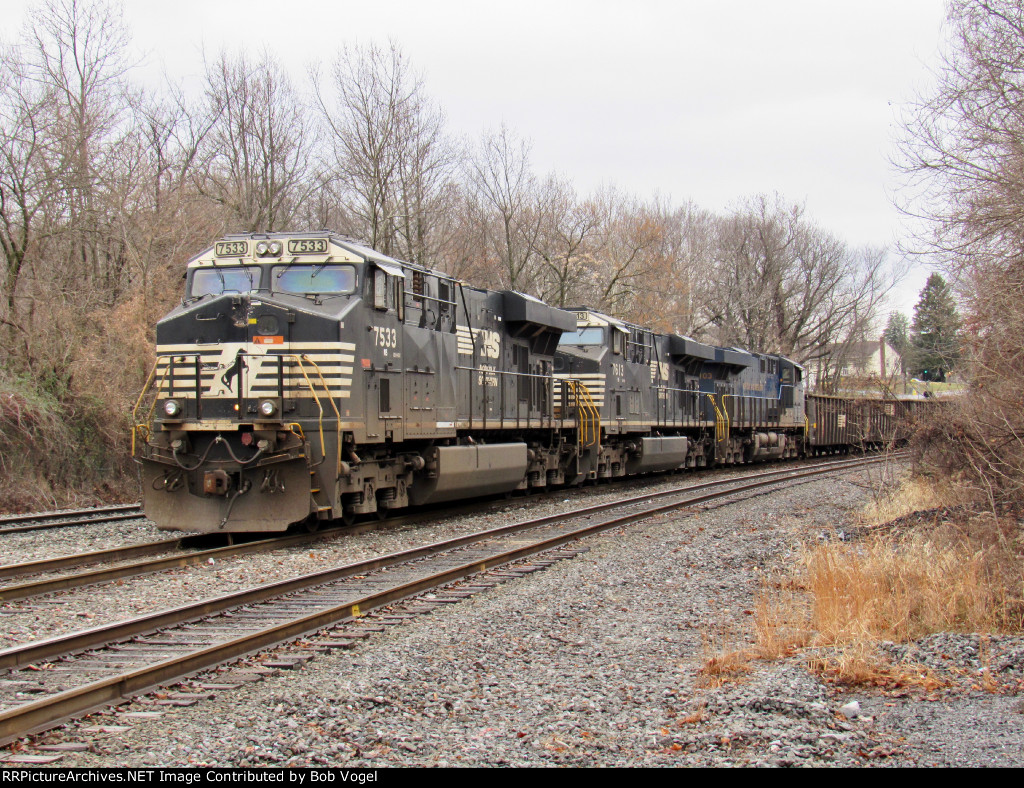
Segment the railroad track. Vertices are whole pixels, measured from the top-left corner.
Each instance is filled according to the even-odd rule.
[[[551,550],[542,566],[580,551],[563,547],[570,542],[675,509],[826,474],[856,469],[885,460],[873,457],[812,468],[775,470],[740,478],[712,481],[651,493],[504,526],[214,598],[117,623],[0,651],[0,724],[0,745],[76,716],[118,702],[183,677],[338,624],[355,621],[370,611]],[[472,587],[467,586],[447,602],[472,593]]]
[[[140,504],[124,504],[111,506],[43,513],[35,513],[20,515],[9,515],[0,517],[0,534],[25,532],[55,528],[95,524],[142,518],[144,516]]]
[[[229,557],[269,552],[277,549],[300,546],[369,528],[394,527],[414,522],[430,521],[436,514],[429,512],[410,514],[348,527],[329,529],[316,533],[282,534],[235,543],[205,547],[209,543],[218,541],[215,535],[207,534],[181,537],[65,556],[18,564],[0,566],[0,581],[48,574],[62,570],[117,563],[117,566],[89,569],[71,574],[0,586],[0,603],[29,599],[36,596],[204,563],[210,559],[219,560]],[[479,512],[482,504],[476,503],[445,509],[445,516]],[[809,466],[787,467],[786,471],[820,467],[824,464],[817,462]],[[503,506],[505,501],[483,503],[484,508]]]
[[[327,531],[317,534],[295,534],[265,538],[243,543],[183,552],[189,543],[186,539],[173,539],[31,562],[0,567],[0,579],[42,574],[66,568],[102,563],[111,563],[149,555],[155,557],[114,566],[83,571],[76,573],[0,587],[0,603],[22,600],[41,595],[199,564],[209,560],[270,551],[283,548],[307,544],[320,539],[337,536],[338,532]]]

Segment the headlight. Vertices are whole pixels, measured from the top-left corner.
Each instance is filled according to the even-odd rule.
[[[258,410],[261,415],[267,418],[272,417],[277,411],[277,406],[275,402],[271,400],[264,400],[259,403]]]
[[[283,244],[279,241],[268,241],[264,240],[256,243],[255,248],[256,256],[265,257],[269,256],[274,257],[280,257],[283,251]]]
[[[172,418],[179,416],[182,411],[181,404],[177,401],[172,399],[165,402],[163,408],[166,415]]]

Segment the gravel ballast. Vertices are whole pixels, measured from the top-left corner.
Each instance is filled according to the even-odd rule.
[[[219,558],[200,564],[0,604],[3,627],[0,633],[0,649],[121,621],[126,618],[203,600],[208,598],[394,552],[432,541],[439,541],[501,525],[618,500],[628,494],[638,495],[692,484],[710,477],[706,474],[698,476],[668,476],[626,489],[622,484],[567,491],[541,499],[513,499],[482,514],[459,515],[434,524],[383,525],[382,529],[359,533],[339,533],[307,545],[284,548],[267,553]],[[4,563],[13,563],[172,537],[174,533],[159,531],[148,520],[46,531],[31,536],[20,533],[16,549],[5,555]],[[65,570],[15,581],[19,582],[65,575]],[[718,471],[719,479],[737,475],[737,471]]]
[[[699,670],[712,652],[747,640],[761,571],[783,563],[799,538],[842,531],[868,494],[862,473],[795,485],[736,504],[715,503],[694,514],[665,515],[581,542],[588,552],[370,635],[351,650],[322,654],[295,668],[186,707],[161,706],[151,697],[43,736],[37,742],[89,742],[90,752],[65,752],[58,766],[310,765],[314,766],[543,765],[650,766],[701,765],[1023,765],[1024,721],[1018,696],[985,693],[976,678],[982,669],[998,671],[1005,686],[1024,679],[1024,639],[994,638],[984,644],[968,635],[938,635],[914,645],[887,644],[891,659],[932,665],[957,677],[953,686],[929,694],[858,689],[841,692],[808,670],[803,659],[750,663],[750,672],[719,686],[703,686]],[[86,733],[82,727],[112,724],[129,727],[112,733]],[[156,710],[164,713],[156,720],[123,715]],[[204,680],[230,682],[231,671]],[[855,700],[857,712],[838,712]]]

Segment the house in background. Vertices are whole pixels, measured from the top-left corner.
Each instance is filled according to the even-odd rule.
[[[845,350],[837,349],[839,365],[839,377],[878,377],[884,379],[895,379],[901,372],[900,356],[885,340],[883,336],[876,341],[852,342]]]
[[[899,353],[880,336],[879,340],[855,342],[844,345],[840,344],[827,346],[823,359],[817,362],[810,372],[810,386],[817,387],[822,381],[830,381],[832,385],[844,380],[857,379],[872,379],[884,381],[890,384],[898,380],[901,374],[901,364]]]

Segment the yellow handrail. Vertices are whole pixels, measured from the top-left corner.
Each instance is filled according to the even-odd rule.
[[[586,385],[581,383],[585,396],[586,401],[593,418],[591,425],[594,431],[592,444],[596,445],[600,445],[600,429],[601,425],[600,412],[589,390]]]
[[[723,413],[715,399],[715,395],[710,392],[705,394],[709,398],[716,413],[716,441],[722,441],[727,439],[729,434],[730,428],[729,419],[727,411]],[[724,407],[724,398],[730,395],[722,395],[723,405]]]
[[[142,389],[132,412],[132,418],[133,422],[136,421],[138,409],[140,408],[145,396],[153,382],[159,362],[159,359],[153,366]]]
[[[578,380],[565,379],[572,391],[577,404],[579,445],[581,449],[586,446],[596,445],[599,441],[600,433],[600,413],[588,388]]]
[[[319,399],[302,366],[302,361],[306,361],[314,367],[336,417],[337,433],[336,446],[337,444],[336,470],[340,475],[341,443],[341,424],[340,413],[334,401],[330,394],[330,390],[318,365],[303,353],[300,362],[300,368],[314,398],[320,411],[318,426],[321,442],[321,456],[325,459],[325,448],[322,423],[323,409],[320,404]]]
[[[150,427],[157,400],[155,396],[147,414],[145,423],[138,423],[137,414],[147,393],[153,385],[160,359],[158,358],[152,369],[132,411],[132,423],[133,421],[131,448],[131,456],[135,458],[136,450],[136,435],[144,429],[147,443],[151,432]],[[168,374],[170,367],[170,363],[156,384],[158,389]]]

